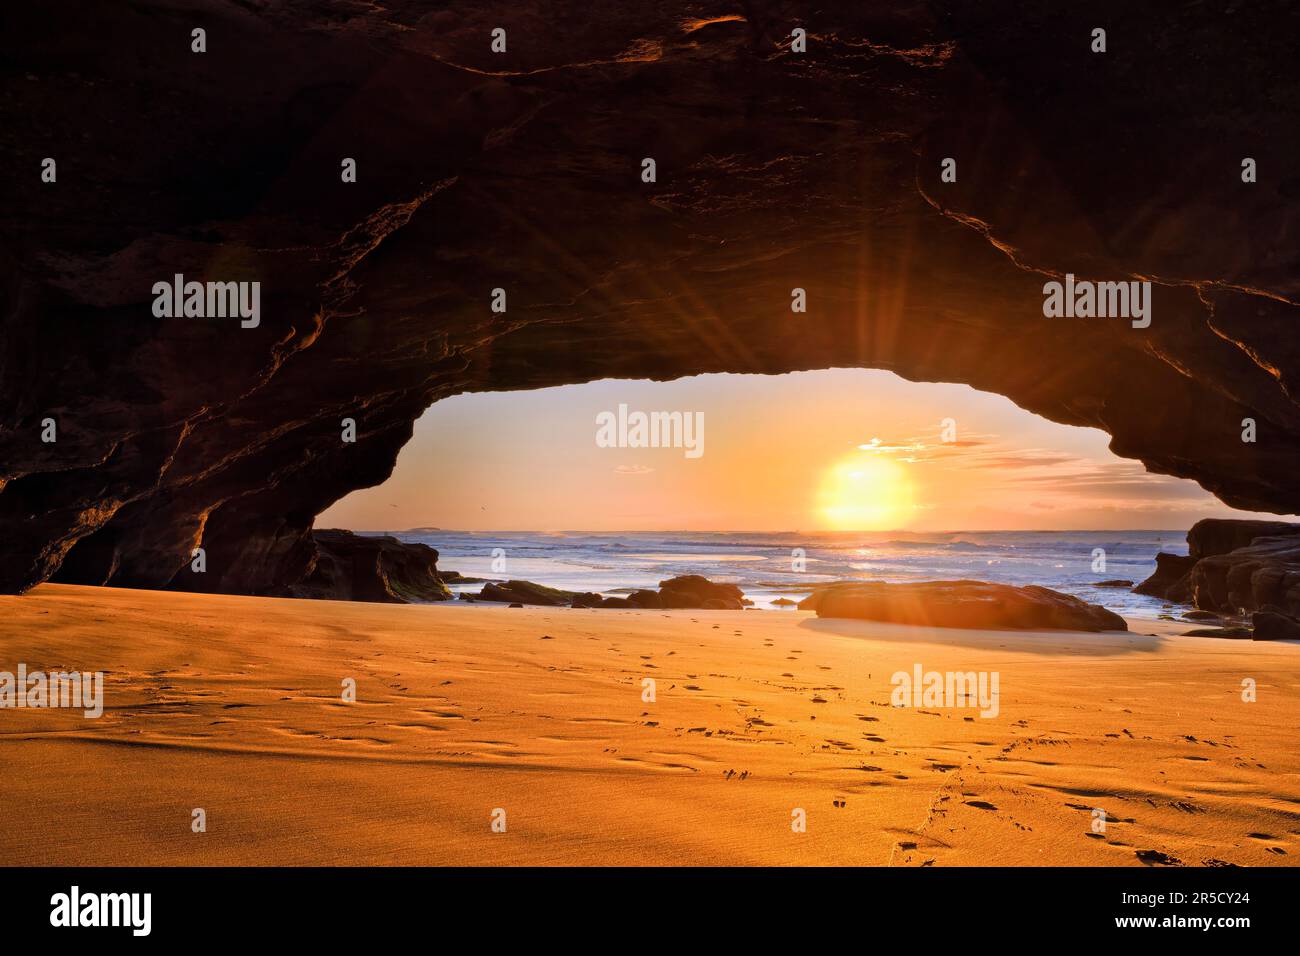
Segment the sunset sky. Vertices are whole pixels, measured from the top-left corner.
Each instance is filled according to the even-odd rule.
[[[378,531],[428,526],[459,530],[881,530],[1184,529],[1203,516],[1247,516],[1220,503],[1193,482],[1147,474],[1140,463],[1111,455],[1106,433],[1047,422],[1000,397],[962,385],[911,383],[883,370],[839,369],[774,376],[706,375],[664,383],[611,380],[535,391],[462,395],[435,404],[421,418],[388,483],[347,496],[317,519],[316,526]],[[683,449],[597,447],[597,415],[617,410],[622,402],[632,411],[704,412],[703,455],[688,459]],[[955,422],[955,441],[943,442],[943,420]]]

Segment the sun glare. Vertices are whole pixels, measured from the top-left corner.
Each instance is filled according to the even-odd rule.
[[[908,523],[913,513],[913,489],[906,469],[894,461],[859,453],[839,461],[828,470],[820,485],[817,506],[818,516],[826,527],[835,530],[889,530],[902,527]]]

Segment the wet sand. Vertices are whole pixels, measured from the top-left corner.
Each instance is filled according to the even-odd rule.
[[[24,597],[0,597],[0,668],[104,670],[104,716],[87,720],[79,710],[0,709],[0,849],[7,864],[231,864],[1138,865],[1293,865],[1300,854],[1300,645],[1174,636],[1186,627],[1133,620],[1130,634],[957,631],[818,619],[806,612],[580,610],[453,605],[401,606],[283,600],[43,585]],[[998,672],[1000,713],[991,719],[965,707],[892,707],[890,676],[919,664],[927,670]],[[1241,700],[1245,677],[1257,682],[1257,701]],[[192,831],[193,809],[205,810],[207,832]],[[794,811],[805,811],[806,833],[791,830]],[[1095,809],[1106,811],[1105,833],[1093,832]],[[356,702],[341,699],[347,678],[355,680]],[[655,680],[655,701],[643,701],[644,678]],[[496,810],[504,810],[505,832],[492,830]]]

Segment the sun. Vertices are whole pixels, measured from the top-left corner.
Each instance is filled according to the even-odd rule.
[[[894,461],[859,453],[834,464],[825,474],[818,489],[817,514],[825,527],[836,530],[889,530],[903,527],[913,515],[913,487],[905,468]]]

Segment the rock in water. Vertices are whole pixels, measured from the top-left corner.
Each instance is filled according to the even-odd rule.
[[[837,583],[818,590],[799,604],[800,609],[815,610],[819,617],[855,618],[905,624],[978,629],[1038,629],[1104,631],[1127,631],[1125,619],[1104,608],[1038,585],[1022,587],[963,580],[898,584],[873,581]]]
[[[1198,560],[1194,557],[1162,553],[1156,554],[1156,569],[1153,574],[1134,588],[1135,593],[1184,603],[1190,599],[1190,590],[1189,575]]]

